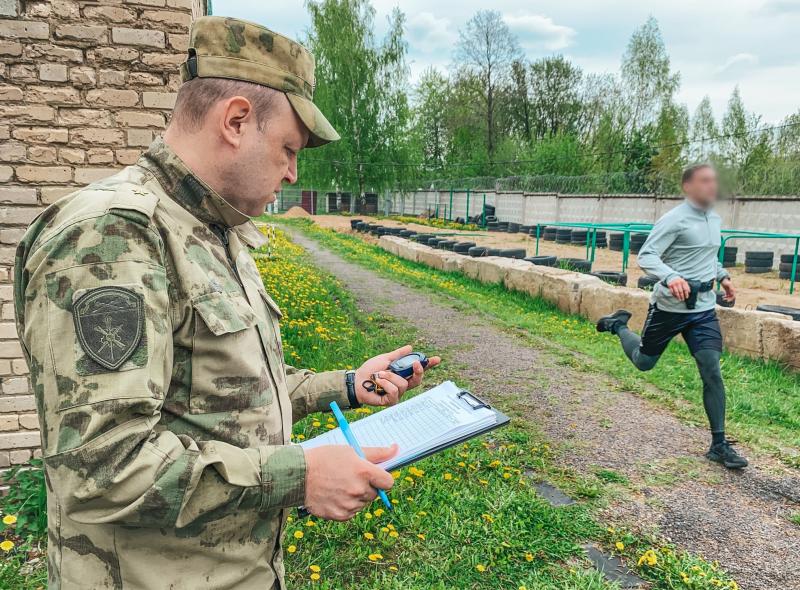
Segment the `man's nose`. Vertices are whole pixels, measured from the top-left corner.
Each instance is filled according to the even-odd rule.
[[[297,160],[296,156],[291,158],[285,175],[283,181],[288,184],[296,184],[298,176],[297,171]]]

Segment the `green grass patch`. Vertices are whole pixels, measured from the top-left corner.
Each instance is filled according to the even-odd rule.
[[[654,370],[642,374],[629,363],[615,339],[606,334],[598,334],[592,324],[581,317],[564,313],[546,301],[506,289],[503,285],[481,283],[462,274],[439,271],[395,256],[354,236],[333,232],[301,219],[292,223],[327,247],[384,275],[406,284],[450,297],[492,317],[505,327],[523,331],[540,346],[562,354],[565,349],[580,354],[578,358],[566,357],[564,362],[579,370],[604,373],[618,381],[619,387],[658,401],[689,423],[705,427],[706,420],[702,405],[702,386],[694,361],[684,343],[676,342],[671,344]],[[727,405],[728,431],[755,448],[779,457],[789,465],[800,466],[800,374],[786,370],[778,364],[726,353],[722,357],[722,369],[728,394]]]

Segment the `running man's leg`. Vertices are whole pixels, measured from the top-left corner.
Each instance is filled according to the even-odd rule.
[[[747,460],[736,452],[725,437],[726,393],[721,368],[722,334],[715,310],[711,310],[696,315],[691,322],[682,333],[696,362],[703,385],[703,402],[711,430],[712,440],[711,448],[706,455],[710,460],[721,463],[729,468],[735,469],[748,466]]]
[[[615,332],[621,341],[622,347],[626,355],[637,368],[642,371],[648,371],[655,367],[661,355],[648,355],[643,353],[641,348],[642,338],[630,329],[626,324],[617,328]]]
[[[640,371],[650,371],[657,363],[661,355],[673,337],[680,332],[683,327],[680,322],[682,318],[673,318],[676,314],[660,311],[654,304],[650,306],[641,337],[631,330],[627,324],[632,314],[624,310],[620,310],[611,315],[600,318],[597,323],[597,331],[602,332],[611,332],[619,337],[625,354]]]

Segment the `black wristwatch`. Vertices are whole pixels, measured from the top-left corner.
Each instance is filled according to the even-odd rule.
[[[355,370],[350,370],[345,372],[345,380],[349,404],[351,409],[355,409],[361,407],[361,404],[358,400],[356,395],[355,384]]]

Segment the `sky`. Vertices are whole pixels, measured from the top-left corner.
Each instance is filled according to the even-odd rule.
[[[471,0],[372,0],[376,11],[376,33],[381,39],[386,29],[387,15],[397,6],[406,14],[406,38],[409,48],[408,59],[413,82],[428,65],[447,71],[460,30],[476,11],[487,8],[499,10],[509,27],[517,36],[524,52],[530,60],[562,53],[590,73],[618,73],[621,58],[631,34],[652,14],[658,21],[674,69],[681,72],[681,88],[677,98],[693,112],[704,95],[709,95],[717,119],[721,118],[734,87],[738,85],[747,108],[762,116],[764,123],[778,123],[786,116],[800,110],[800,0],[494,0],[490,3]],[[249,19],[289,36],[302,37],[309,28],[309,18],[302,0],[267,2],[252,0],[213,0],[213,14]]]

